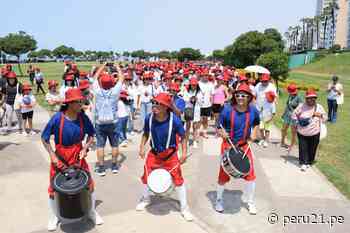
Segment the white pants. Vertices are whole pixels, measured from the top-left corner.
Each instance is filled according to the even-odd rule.
[[[20,110],[14,110],[14,107],[15,106],[6,104],[6,116],[7,126],[7,130],[11,130],[12,128],[13,112],[15,112],[18,122],[18,129],[21,130],[23,129],[23,124],[22,115]]]

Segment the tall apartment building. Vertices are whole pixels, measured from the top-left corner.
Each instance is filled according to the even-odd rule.
[[[342,48],[346,48],[350,47],[350,10],[349,12],[350,6],[350,0],[337,0],[339,8],[335,15],[335,26],[334,32],[332,28],[332,19],[329,19],[327,25],[326,30],[326,34],[324,31],[324,26],[321,27],[320,32],[320,40],[324,43],[320,45],[326,48],[330,48],[334,44],[339,44]],[[324,8],[327,7],[332,0],[317,0],[316,15],[321,15]],[[325,34],[325,41],[324,38],[324,34]]]

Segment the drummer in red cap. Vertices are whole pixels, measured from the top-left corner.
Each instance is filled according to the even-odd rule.
[[[250,88],[247,84],[242,84],[235,90],[231,105],[226,105],[220,114],[218,127],[219,131],[219,135],[224,139],[221,146],[221,153],[223,154],[226,149],[231,149],[230,141],[237,147],[246,153],[250,163],[250,170],[248,175],[244,177],[245,183],[244,192],[242,198],[243,202],[247,203],[247,207],[250,214],[256,214],[257,211],[254,200],[255,192],[255,180],[256,178],[254,170],[254,163],[251,149],[248,142],[254,140],[253,138],[260,122],[259,113],[255,107],[256,106],[250,104],[253,98]],[[222,166],[220,166],[217,191],[217,198],[215,208],[218,212],[224,212],[223,199],[224,185],[230,180],[230,176],[225,172]]]
[[[68,166],[76,165],[89,172],[89,166],[85,159],[88,153],[88,149],[92,144],[95,131],[91,122],[87,116],[81,111],[82,107],[82,101],[84,98],[79,88],[70,88],[65,94],[65,106],[61,108],[60,112],[56,113],[50,120],[44,129],[41,136],[42,142],[50,157],[50,184],[48,189],[49,197],[49,217],[48,230],[50,231],[55,230],[59,221],[59,216],[56,216],[57,210],[54,199],[54,191],[51,185],[52,180],[56,173],[57,169],[64,169]],[[97,225],[103,224],[103,221],[96,211],[95,208],[95,197],[92,193],[92,207],[88,217]],[[94,192],[94,183],[90,175],[89,188],[91,192]],[[50,141],[51,135],[54,135],[55,148],[52,148]]]
[[[180,165],[186,161],[187,148],[184,128],[180,118],[172,112],[172,99],[170,95],[166,93],[161,93],[152,99],[152,113],[146,116],[144,131],[140,146],[139,154],[142,159],[144,159],[146,154],[145,150],[145,146],[149,138],[150,140],[151,150],[147,153],[142,181],[144,185],[144,193],[135,210],[142,211],[151,203],[149,189],[147,185],[148,176],[154,169],[163,168],[170,172],[174,184],[176,188],[180,203],[182,215],[186,221],[190,221],[194,220],[187,204],[186,191]],[[177,134],[181,139],[182,154],[180,160],[177,155],[178,147],[176,140]]]

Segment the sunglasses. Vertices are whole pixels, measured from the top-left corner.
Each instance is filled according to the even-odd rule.
[[[238,98],[246,98],[249,96],[246,94],[235,94],[235,97]]]
[[[152,107],[156,107],[161,106],[159,105],[161,104],[156,101],[151,101],[152,105]]]

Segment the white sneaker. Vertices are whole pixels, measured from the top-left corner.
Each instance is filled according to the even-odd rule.
[[[196,149],[198,148],[198,144],[195,140],[193,143],[193,148]]]
[[[260,140],[258,143],[259,146],[263,146],[264,144],[264,140]]]
[[[137,205],[136,207],[136,211],[144,211],[147,206],[150,205],[151,202],[149,198],[141,198],[141,199]]]
[[[308,169],[311,168],[311,165],[306,165],[307,170]]]
[[[50,217],[48,222],[48,226],[47,227],[48,231],[54,231],[58,228],[57,227],[59,221],[57,217],[58,216],[54,216],[54,215]]]
[[[186,210],[181,211],[181,214],[186,221],[190,222],[194,220],[193,216],[189,210],[188,209],[184,209]]]
[[[27,137],[30,135],[25,131],[23,131],[23,135]]]
[[[89,218],[94,224],[95,225],[101,225],[105,222],[103,220],[96,210],[91,210],[89,214]]]
[[[223,213],[224,211],[223,204],[223,200],[221,199],[217,199],[219,200],[216,200],[215,210],[220,213]]]
[[[248,203],[248,208],[249,214],[254,215],[258,214],[257,213],[257,210],[255,204]]]
[[[127,147],[127,143],[128,144],[126,140],[124,141],[119,145],[122,147]]]
[[[36,135],[36,132],[32,130],[30,133],[31,136]]]
[[[263,147],[266,148],[268,147],[268,142],[264,141],[263,143]]]
[[[247,197],[243,194],[241,197],[242,202],[244,203],[248,203],[248,201]]]
[[[301,171],[306,171],[307,167],[304,163],[301,167]]]

